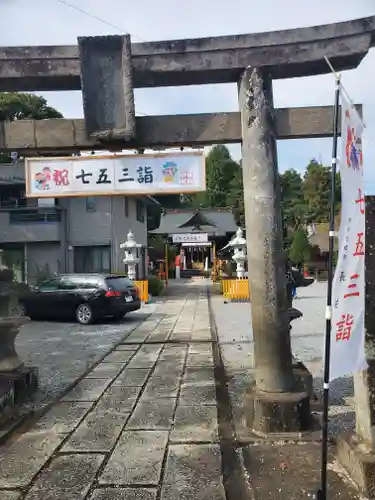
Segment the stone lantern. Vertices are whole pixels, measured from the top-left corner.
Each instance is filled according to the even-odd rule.
[[[5,266],[0,264],[0,398],[3,398],[4,405],[0,407],[0,421],[5,406],[11,406],[15,403],[19,403],[25,398],[29,396],[37,387],[37,372],[35,368],[26,367],[16,352],[15,341],[18,334],[20,326],[29,321],[29,318],[22,316],[19,305],[19,298],[22,293],[28,293],[27,285],[17,283],[13,281],[13,271]],[[11,397],[7,398],[4,392],[4,387],[9,387]]]
[[[19,314],[19,304],[18,300],[19,296],[18,288],[19,284],[13,282],[13,271],[0,263],[0,374],[8,373],[24,367],[16,352],[15,347],[15,339],[19,331],[19,327],[30,319],[24,317]]]
[[[236,270],[237,278],[245,278],[245,269],[244,265],[247,259],[246,240],[243,236],[243,232],[241,228],[238,228],[235,238],[230,241],[228,245],[229,247],[233,248],[233,254],[232,259],[236,264]]]
[[[129,230],[126,241],[120,245],[120,248],[125,250],[125,258],[122,260],[127,267],[127,273],[130,280],[136,280],[136,269],[138,264],[140,260],[137,254],[137,249],[143,246],[140,244],[136,243],[133,233]]]

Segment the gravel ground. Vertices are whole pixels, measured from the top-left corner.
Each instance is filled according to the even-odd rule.
[[[211,302],[217,328],[224,363],[228,372],[232,378],[232,385],[244,387],[253,376],[253,354],[251,316],[251,305],[244,303],[233,303],[225,304],[222,297],[214,295]],[[303,312],[303,318],[293,321],[291,336],[293,353],[296,358],[303,362],[313,375],[314,379],[314,388],[318,398],[321,394],[322,390],[324,340],[325,322],[324,315],[325,311],[326,283],[314,283],[311,287],[298,289],[298,297],[294,302],[294,306]],[[338,430],[352,430],[355,423],[354,411],[352,406],[353,388],[353,381],[352,376],[338,379],[331,383],[330,400],[330,428],[332,433],[336,434]],[[238,390],[233,392],[232,397],[236,397],[240,394]]]
[[[49,403],[85,372],[115,344],[125,337],[145,319],[155,308],[155,304],[143,305],[141,310],[129,314],[120,322],[104,322],[88,326],[82,326],[76,323],[62,322],[52,322],[32,321],[21,328],[16,341],[16,348],[20,357],[24,362],[26,366],[33,366],[38,368],[39,376],[39,388],[30,402],[25,405],[25,409],[38,408]]]

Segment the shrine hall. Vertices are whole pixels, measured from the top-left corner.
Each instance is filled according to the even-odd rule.
[[[215,252],[217,252],[227,244],[238,229],[236,223],[234,215],[230,208],[222,208],[218,209],[208,208],[201,208],[197,209],[185,209],[165,210],[161,217],[160,226],[149,233],[163,236],[168,243],[176,246],[180,252],[182,272],[193,271],[198,274],[211,268],[214,261]]]

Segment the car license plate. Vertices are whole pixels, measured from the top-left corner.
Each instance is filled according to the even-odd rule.
[[[131,296],[125,296],[125,301],[127,302],[131,302],[133,301],[133,297]]]

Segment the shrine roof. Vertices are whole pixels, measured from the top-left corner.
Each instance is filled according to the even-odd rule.
[[[206,226],[217,227],[217,224],[209,219],[201,210],[195,210],[191,216],[191,217],[187,218],[187,220],[178,226],[179,229],[187,227],[188,228],[199,228],[203,226]]]
[[[329,253],[329,223],[321,223],[313,224],[314,228],[314,232],[309,236],[309,240],[310,244],[314,246],[318,246],[322,253]],[[339,229],[340,223],[340,217],[336,217],[335,227]],[[335,237],[334,242],[334,250],[337,251],[338,249],[338,241]]]
[[[233,212],[229,209],[207,209],[196,210],[192,209],[168,210],[161,216],[161,220],[159,228],[149,232],[155,234],[178,234],[191,232],[204,233],[219,236],[225,236],[228,234],[235,233],[237,227]],[[201,222],[199,228],[195,227],[197,222]]]

